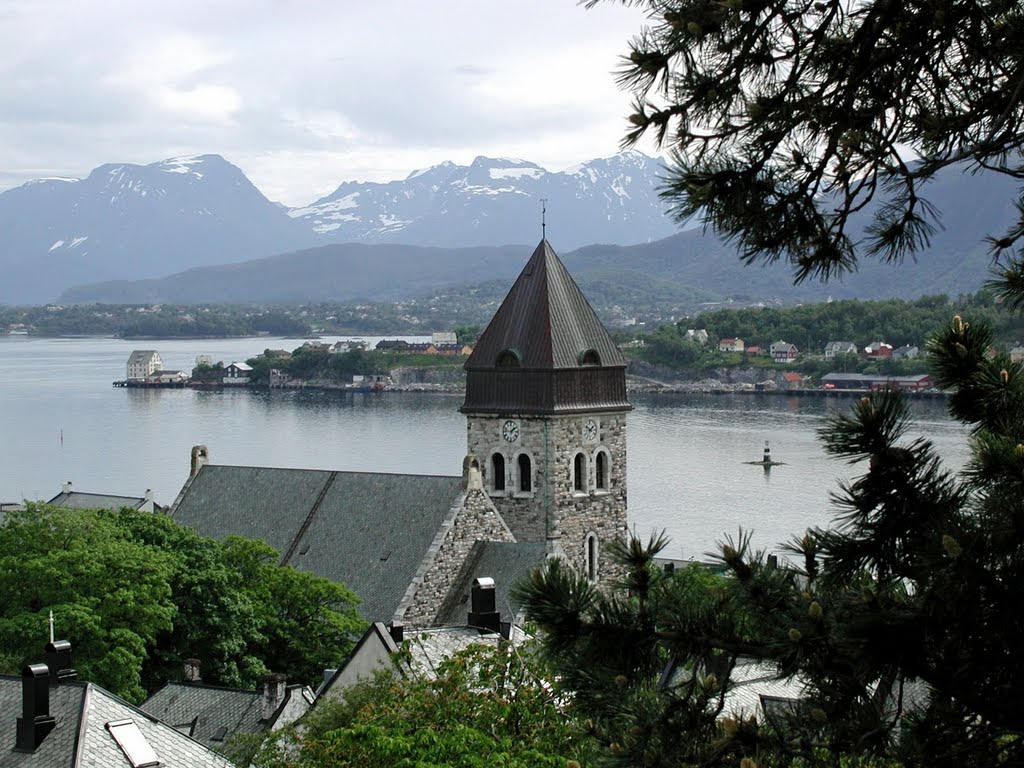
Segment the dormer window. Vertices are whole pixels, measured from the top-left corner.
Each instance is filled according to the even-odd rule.
[[[578,357],[579,364],[584,367],[593,366],[601,366],[601,361],[598,352],[594,349],[588,349],[581,352]]]
[[[498,368],[517,368],[521,367],[521,357],[519,351],[514,348],[507,348],[498,355],[495,365]]]

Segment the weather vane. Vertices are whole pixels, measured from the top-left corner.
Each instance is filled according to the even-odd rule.
[[[542,239],[546,239],[546,206],[547,198],[541,198],[540,200],[542,204]]]

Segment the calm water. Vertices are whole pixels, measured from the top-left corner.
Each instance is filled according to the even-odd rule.
[[[187,476],[191,445],[206,443],[214,463],[451,475],[460,472],[465,448],[465,418],[457,411],[462,396],[402,393],[375,395],[328,393],[116,389],[110,383],[125,376],[125,360],[133,348],[157,348],[167,368],[190,370],[198,353],[226,362],[248,358],[268,347],[292,349],[302,341],[259,338],[238,340],[133,342],[110,339],[35,339],[0,337],[0,500],[48,499],[59,493],[62,482],[73,480],[76,490],[140,496],[151,487],[158,503],[171,504]],[[847,408],[850,401],[758,396],[636,396],[628,427],[630,520],[640,535],[664,527],[673,539],[669,556],[700,557],[725,533],[735,533],[739,526],[754,530],[756,544],[770,547],[811,525],[826,525],[831,515],[828,496],[839,478],[857,471],[824,455],[814,434],[828,408]],[[947,418],[941,401],[915,404],[920,432],[928,435],[951,466],[960,466],[966,458],[966,431]],[[774,458],[787,464],[768,473],[742,462],[760,459],[764,441],[770,439]]]

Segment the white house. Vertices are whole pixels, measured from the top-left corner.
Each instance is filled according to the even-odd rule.
[[[158,353],[154,350],[134,350],[130,355],[126,367],[126,378],[129,380],[144,381],[154,373],[154,371],[162,369],[163,363]]]
[[[856,355],[858,350],[855,344],[849,341],[829,341],[824,348],[824,356],[826,360],[832,359],[838,355],[849,354]]]
[[[224,368],[223,384],[227,385],[244,385],[249,383],[253,368],[246,363],[238,362],[233,362]]]
[[[739,338],[724,338],[720,340],[718,348],[720,352],[735,352],[744,353],[745,348],[744,340]]]

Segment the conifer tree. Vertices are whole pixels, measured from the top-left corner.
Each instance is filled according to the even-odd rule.
[[[680,220],[700,213],[718,234],[737,244],[745,262],[787,260],[798,281],[810,277],[826,278],[851,270],[864,255],[894,260],[925,251],[942,214],[929,205],[927,183],[940,169],[957,164],[972,172],[984,170],[1024,179],[1020,156],[1024,143],[1024,9],[1018,0],[623,0],[647,10],[649,22],[632,43],[619,80],[636,98],[625,145],[648,136],[672,156],[666,194]],[[1024,197],[1016,225],[990,240],[1009,282],[1024,282],[1024,254],[1014,252],[1024,232]]]

